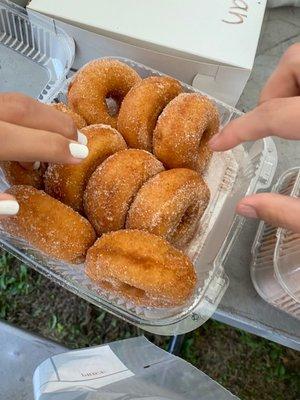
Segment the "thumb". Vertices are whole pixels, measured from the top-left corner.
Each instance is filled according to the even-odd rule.
[[[12,196],[8,194],[3,193],[1,194],[0,195],[0,219],[3,217],[15,215],[18,213],[19,209],[19,205],[15,198]]]
[[[296,198],[272,193],[261,193],[263,194],[252,195],[241,200],[237,207],[236,212],[241,215],[250,218],[258,218],[263,220],[273,226],[286,228],[296,233],[300,233],[300,198]]]

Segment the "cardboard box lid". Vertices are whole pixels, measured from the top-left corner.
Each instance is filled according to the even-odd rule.
[[[196,59],[212,60],[225,64],[248,69],[252,68],[266,4],[266,0],[140,0],[86,0],[82,2],[71,0],[31,0],[29,8],[98,32],[111,37],[144,47]]]

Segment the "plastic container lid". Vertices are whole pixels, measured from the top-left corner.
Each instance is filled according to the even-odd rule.
[[[300,235],[288,231],[284,229],[279,229],[271,226],[262,221],[259,225],[258,231],[252,249],[253,258],[250,271],[252,280],[256,290],[263,299],[271,304],[297,318],[300,318],[300,303],[299,299],[300,283]],[[284,195],[293,196],[299,196],[300,168],[294,168],[287,171],[282,175],[273,189],[273,191]]]
[[[296,234],[285,229],[279,229],[277,233],[278,238],[275,250],[274,259],[274,267],[276,276],[281,285],[294,300],[300,303],[300,234]],[[300,168],[294,168],[283,174],[283,179],[288,180],[292,186],[290,195],[294,197],[300,197]]]
[[[57,92],[64,81],[74,61],[75,49],[74,41],[62,30],[56,26],[54,21],[40,15],[33,15],[29,18],[25,9],[17,5],[6,0],[0,0],[0,42],[2,58],[1,60],[0,81],[0,91],[18,91],[36,98],[44,102],[49,102]],[[40,85],[31,85],[33,75],[36,83],[37,81]],[[18,77],[22,77],[22,87],[18,78]]]

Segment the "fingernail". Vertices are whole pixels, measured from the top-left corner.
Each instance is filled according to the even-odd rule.
[[[221,135],[222,134],[218,133],[217,134],[213,136],[211,140],[210,140],[208,144],[209,144],[210,148],[213,150],[216,145],[217,145]]]
[[[19,209],[19,204],[14,200],[1,200],[0,203],[0,215],[7,215],[7,216],[11,215],[15,215],[18,213]]]
[[[238,214],[239,214],[247,218],[258,218],[258,216],[256,210],[252,206],[248,205],[239,205],[238,208]]]
[[[86,136],[79,131],[77,131],[78,138],[78,142],[83,145],[87,145],[88,141]]]
[[[35,161],[37,162],[34,162],[33,166],[33,170],[38,170],[39,169],[41,164],[40,161]]]
[[[69,144],[69,146],[71,155],[75,158],[82,159],[84,159],[88,156],[89,152],[88,148],[84,145],[77,143],[73,142]]]

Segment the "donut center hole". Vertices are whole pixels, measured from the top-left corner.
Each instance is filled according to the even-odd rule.
[[[203,147],[203,145],[206,145],[211,138],[211,129],[208,127],[203,133],[200,140],[199,144],[199,148]]]
[[[195,227],[196,220],[195,219],[197,216],[199,208],[198,205],[190,205],[182,215],[175,226],[170,238],[172,240],[181,239],[185,237],[186,235],[190,236],[191,232]]]
[[[120,98],[118,98],[118,96],[113,93],[108,93],[105,99],[106,104],[109,115],[113,117],[117,115],[119,111],[121,103]]]
[[[185,212],[182,216],[177,225],[176,231],[177,229],[177,231],[181,229],[185,226],[190,224],[192,220],[194,212],[194,207],[192,206],[190,206]]]
[[[133,296],[137,298],[142,298],[146,297],[146,295],[145,291],[141,289],[131,285],[125,283],[121,283],[122,287],[122,290],[128,294],[129,295],[133,297]]]
[[[147,297],[146,293],[144,290],[120,281],[120,280],[115,279],[108,281],[104,281],[105,287],[108,289],[113,289],[124,292],[125,293],[131,297],[139,298],[143,298]]]

